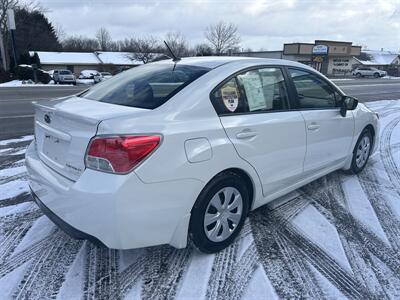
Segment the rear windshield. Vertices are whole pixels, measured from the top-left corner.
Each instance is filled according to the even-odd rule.
[[[211,69],[195,66],[174,64],[147,64],[121,73],[93,87],[79,96],[92,100],[120,105],[140,108],[153,109],[158,107],[163,104],[187,85],[209,71]]]
[[[71,71],[67,70],[63,70],[59,72],[61,75],[67,75],[71,74]]]

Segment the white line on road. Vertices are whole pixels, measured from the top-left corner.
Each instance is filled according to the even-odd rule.
[[[360,87],[365,87],[382,86],[389,86],[391,85],[400,86],[400,83],[383,83],[381,84],[372,84],[356,85],[337,85],[341,88],[345,88]]]
[[[9,116],[4,116],[0,117],[0,119],[8,119],[23,118],[27,118],[34,117],[34,114],[28,114],[30,115],[25,115]]]

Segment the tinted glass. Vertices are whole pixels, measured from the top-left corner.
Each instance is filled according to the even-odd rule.
[[[297,91],[299,104],[300,108],[328,108],[337,106],[336,100],[338,97],[338,93],[322,78],[317,75],[308,72],[295,69],[289,69],[290,74],[292,78]]]
[[[93,87],[81,95],[81,97],[102,102],[134,107],[152,109],[157,108],[186,86],[210,70],[203,67],[185,65],[155,64],[149,64],[134,68],[119,74]]]
[[[229,80],[213,93],[213,104],[218,114],[223,114],[244,113],[249,112],[281,110],[287,108],[287,92],[282,71],[278,68],[264,68],[246,71]]]

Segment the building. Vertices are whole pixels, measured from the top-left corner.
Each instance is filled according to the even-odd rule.
[[[30,51],[31,56],[36,52],[39,57],[42,69],[47,71],[57,69],[67,69],[78,75],[83,70],[88,70],[107,71],[112,73],[116,73],[122,70],[143,64],[142,60],[136,60],[133,53],[123,52],[107,52],[103,51],[87,52],[56,52],[34,51]],[[155,58],[165,58],[166,56],[158,53],[154,53]]]
[[[357,62],[357,66],[375,67],[388,73],[388,75],[395,76],[400,76],[400,54],[396,52],[379,50],[363,50],[360,55],[361,56],[354,58]]]
[[[359,56],[361,52],[361,46],[355,46],[350,42],[322,40],[315,40],[315,43],[287,43],[283,45],[283,51],[271,51],[245,52],[235,53],[235,55],[246,56],[270,58],[275,58],[291,60],[300,62],[304,64],[309,65],[326,75],[333,76],[345,75],[350,74],[353,68],[359,62],[354,59],[354,56]]]

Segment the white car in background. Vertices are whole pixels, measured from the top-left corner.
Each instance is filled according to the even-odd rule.
[[[359,67],[352,71],[352,75],[357,77],[361,77],[372,76],[376,78],[383,77],[387,75],[387,71],[383,71],[373,67]]]
[[[52,76],[55,84],[71,84],[76,85],[76,78],[74,74],[69,70],[63,69],[55,69],[57,70],[53,70]]]
[[[206,253],[216,252],[230,245],[238,234],[249,212],[318,178],[340,168],[354,174],[362,171],[377,144],[378,116],[355,99],[347,96],[333,83],[315,70],[300,63],[282,60],[230,57],[203,57],[151,63],[126,71],[76,96],[35,104],[35,139],[26,152],[26,164],[30,179],[30,185],[34,198],[45,214],[66,231],[79,238],[86,238],[112,248],[125,249],[165,244],[180,248],[186,247],[189,235],[197,248]]]
[[[102,81],[106,80],[112,77],[112,74],[108,72],[100,72],[94,75],[94,83],[98,83]]]
[[[96,70],[82,70],[80,73],[79,77],[77,78],[82,79],[94,79],[94,75],[95,76],[100,73]]]

